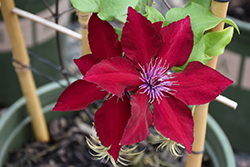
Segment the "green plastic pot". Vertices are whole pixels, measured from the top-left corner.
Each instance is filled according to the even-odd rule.
[[[27,110],[25,106],[25,98],[21,98],[13,104],[6,112],[0,120],[0,167],[2,167],[6,161],[8,157],[8,152],[16,148],[21,147],[24,143],[33,138],[33,134],[30,121],[30,117],[28,115]],[[213,118],[209,114],[208,119],[208,123],[206,141],[205,149],[212,161],[212,167],[235,167],[235,163],[233,153],[229,142],[223,131]],[[39,88],[37,92],[41,100],[42,105],[42,109],[45,115],[47,123],[49,122],[54,118],[60,117],[66,114],[73,113],[71,112],[52,112],[51,110],[59,96],[64,89],[60,87],[55,83],[51,83],[46,85]],[[62,82],[62,84],[66,84],[66,82]]]
[[[207,121],[207,129],[205,147],[205,151],[208,155],[212,161],[212,166],[215,167],[236,167],[236,164],[233,151],[229,141],[227,137],[224,132],[219,125],[213,118],[212,116],[208,114]]]
[[[26,102],[24,97],[22,97],[9,107],[7,111],[3,115],[0,119],[0,167],[2,167],[8,157],[8,153],[9,151],[22,146],[26,142],[31,139],[34,139],[34,136],[31,125],[31,121],[26,108]],[[52,119],[75,113],[76,112],[52,112],[51,110],[54,106],[57,99],[64,89],[60,87],[57,83],[51,83],[41,87],[36,91],[41,101],[42,106],[42,110],[45,116],[47,122],[50,122]],[[67,85],[66,81],[60,82],[64,85]]]
[[[233,148],[237,150],[244,151],[250,153],[250,147],[246,147],[247,143],[249,143],[250,137],[250,129],[249,131],[250,123],[250,85],[250,69],[249,71],[250,63],[250,23],[245,22],[231,17],[239,27],[241,33],[240,35],[235,32],[233,38],[231,42],[227,47],[228,52],[225,53],[225,55],[220,56],[218,62],[217,69],[225,75],[233,79],[236,83],[226,89],[223,93],[225,96],[236,101],[238,104],[236,111],[222,104],[215,101],[211,103],[209,112],[213,117],[220,125],[227,136]]]

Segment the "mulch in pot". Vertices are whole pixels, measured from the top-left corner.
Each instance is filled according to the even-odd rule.
[[[37,141],[31,141],[27,143],[21,148],[15,150],[10,153],[8,161],[4,167],[37,167],[35,166],[44,167],[106,167],[113,166],[108,162],[106,165],[105,160],[99,161],[93,160],[94,157],[89,153],[95,154],[91,151],[90,151],[85,138],[90,136],[88,135],[92,133],[92,124],[96,107],[92,105],[83,111],[75,115],[71,115],[53,120],[49,125],[49,129],[51,140],[49,143],[44,143]],[[143,153],[133,156],[125,157],[131,161],[131,165],[128,167],[184,167],[185,165],[187,154],[185,150],[182,157],[176,157],[172,156],[170,152],[165,149],[162,151],[156,151],[157,145],[150,144],[149,139],[139,143],[135,152],[139,152],[143,150]],[[206,156],[204,156],[203,166],[209,166],[209,158]]]

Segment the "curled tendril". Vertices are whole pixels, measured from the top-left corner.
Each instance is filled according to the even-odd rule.
[[[86,142],[90,148],[92,150],[97,154],[90,153],[94,158],[92,159],[97,160],[104,160],[105,158],[105,163],[107,163],[110,159],[110,161],[114,167],[118,167],[118,166],[114,159],[108,152],[108,151],[111,147],[112,146],[107,147],[103,146],[101,142],[96,135],[95,130],[93,125],[92,131],[93,131],[91,136],[90,134],[91,139],[96,143],[93,143],[90,139],[86,137]],[[137,147],[137,145],[136,145],[131,148],[129,148],[125,146],[122,147],[119,153],[119,156],[117,162],[125,166],[127,166],[131,164],[131,162],[123,157],[121,156],[125,156],[127,155],[131,156],[140,154],[145,150],[135,153],[133,153]]]
[[[179,148],[179,147],[184,148],[185,148],[184,146],[171,140],[170,139],[165,137],[160,134],[158,135],[160,136],[155,136],[151,135],[152,138],[151,143],[153,144],[157,144],[162,143],[157,147],[156,151],[161,150],[161,151],[166,147],[167,150],[170,151],[171,154],[178,157],[182,156],[181,153],[182,153],[180,149]]]

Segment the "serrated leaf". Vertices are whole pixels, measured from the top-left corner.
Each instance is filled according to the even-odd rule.
[[[223,53],[225,48],[227,44],[229,44],[232,38],[234,30],[233,31],[233,27],[229,27],[221,31],[217,32],[211,32],[206,34],[202,39],[202,40],[205,45],[205,54],[206,54],[213,57],[216,56],[217,56]]]
[[[139,1],[140,0],[71,0],[72,5],[77,9],[83,12],[91,12],[98,13],[98,15],[100,19],[110,21],[114,19],[115,17],[122,16],[126,15],[127,11],[127,8],[130,6],[134,8],[135,8]]]
[[[146,7],[146,13],[145,17],[153,23],[156,22],[161,21],[165,21],[165,19],[159,11],[153,7],[147,6]]]
[[[194,33],[194,44],[195,44],[200,41],[205,31],[210,29],[216,26],[218,23],[223,22],[227,23],[233,26],[239,31],[237,25],[231,20],[227,18],[220,18],[213,15],[209,8],[200,5],[194,2],[193,2],[184,8],[174,8],[170,10],[170,11],[166,13],[166,20],[163,25],[164,26],[168,25],[168,24],[178,20],[182,19],[188,15],[190,15],[192,29]]]

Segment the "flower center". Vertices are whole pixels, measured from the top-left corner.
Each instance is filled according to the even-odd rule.
[[[143,82],[144,83],[139,86],[139,88],[144,91],[141,93],[147,93],[147,94],[149,97],[151,103],[155,100],[159,101],[164,95],[164,93],[172,94],[173,89],[170,88],[173,84],[176,81],[170,81],[169,79],[173,78],[171,72],[169,72],[169,66],[166,66],[166,63],[162,63],[162,60],[159,60],[157,64],[157,58],[154,63],[152,61],[145,67],[140,66],[142,70],[141,74],[141,78],[140,78]]]

